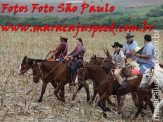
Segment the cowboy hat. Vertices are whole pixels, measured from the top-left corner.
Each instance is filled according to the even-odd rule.
[[[139,48],[141,47],[137,47],[137,49],[135,49],[135,54],[133,55],[140,54],[141,54],[144,48],[145,47]]]
[[[118,42],[115,42],[113,46],[112,44],[113,49],[114,47],[118,47],[122,48],[124,46]]]
[[[130,33],[127,33],[126,36],[126,38],[130,38],[135,36]]]
[[[138,52],[141,48],[138,46],[135,48],[135,52]]]
[[[66,40],[67,42],[68,38],[61,36],[60,35],[60,39],[64,39],[65,42]]]

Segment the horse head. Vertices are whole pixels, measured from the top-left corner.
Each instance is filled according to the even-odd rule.
[[[102,67],[107,73],[113,65],[112,61],[112,57],[108,51],[109,50],[104,50],[105,53],[107,57],[105,58],[100,66],[101,67]]]
[[[96,57],[97,59],[96,55],[93,54],[91,58],[90,57],[90,62],[88,63],[95,64],[96,64]]]
[[[34,61],[33,64],[33,69],[32,67],[33,75],[33,81],[34,83],[38,83],[42,73],[41,69],[42,65],[42,63],[38,63]]]
[[[154,73],[154,68],[147,69],[145,66],[144,69],[146,69],[145,74],[144,72],[142,80],[140,84],[140,88],[143,90],[146,90],[147,89],[149,85],[151,85],[154,80],[153,78],[155,77],[153,77]]]
[[[31,68],[30,64],[30,60],[26,55],[23,59],[18,71],[19,76],[20,75],[24,75],[25,71],[26,72]]]
[[[90,63],[89,61],[90,64],[101,65],[104,59],[105,58],[99,57],[97,57],[97,56],[93,54],[93,55],[90,59]]]

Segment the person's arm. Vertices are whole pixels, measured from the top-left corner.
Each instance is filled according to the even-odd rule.
[[[125,60],[125,57],[123,52],[121,50],[120,54],[121,56],[121,62],[119,67],[122,68],[123,64]]]
[[[124,56],[121,60],[120,67],[121,69],[125,60]]]
[[[75,52],[72,56],[72,57],[76,57],[76,56],[80,55],[80,54],[85,52],[84,48],[82,46],[78,48],[77,52]]]
[[[74,50],[68,54],[68,56],[72,56],[74,52]]]
[[[124,48],[123,53],[126,54],[126,50]]]
[[[136,54],[136,57],[140,58],[149,59],[150,59],[153,51],[153,47],[149,46],[148,47],[147,46],[145,50],[146,54],[147,55]]]
[[[140,58],[149,59],[151,58],[151,55],[146,55],[136,54],[136,57]]]
[[[128,55],[134,55],[135,51],[133,50],[131,50],[131,51],[127,53],[126,52],[123,54]]]

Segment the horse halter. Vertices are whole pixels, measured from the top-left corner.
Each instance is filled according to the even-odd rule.
[[[29,68],[31,68],[30,64],[27,63],[27,58],[25,62],[25,67],[22,69],[25,69],[21,71],[23,74],[27,72]]]
[[[150,77],[152,78],[149,78],[149,82],[144,83],[140,84],[144,86],[149,86],[149,84],[151,81],[153,77],[154,73],[154,69],[152,67],[151,69],[151,73],[149,74],[153,73],[152,74],[151,76],[146,76],[146,78]],[[146,74],[145,72],[144,74]]]

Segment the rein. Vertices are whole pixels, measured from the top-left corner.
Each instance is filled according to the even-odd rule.
[[[42,75],[42,79],[44,79],[57,68],[65,59],[63,59],[60,63],[56,64],[58,65],[54,67],[48,74],[43,77],[43,75],[40,65],[39,66],[39,70],[41,71]]]

